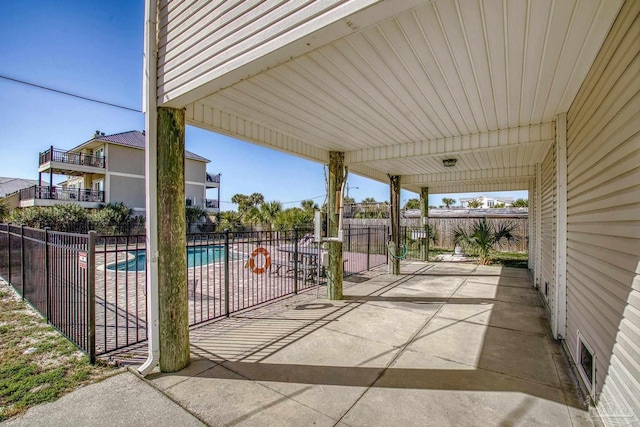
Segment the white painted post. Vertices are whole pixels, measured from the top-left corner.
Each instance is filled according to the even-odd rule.
[[[558,339],[563,339],[566,335],[566,264],[567,242],[567,141],[567,116],[565,112],[556,116],[556,142],[555,146],[556,154],[556,199],[557,203],[556,210],[556,247],[555,262],[556,266],[555,270],[556,294],[554,300],[554,308],[555,317],[552,327],[554,336]]]

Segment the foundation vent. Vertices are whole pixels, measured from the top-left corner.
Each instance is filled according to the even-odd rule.
[[[578,370],[590,393],[593,394],[595,389],[595,354],[591,346],[586,341],[578,329],[577,336],[577,349],[576,353],[578,358]]]

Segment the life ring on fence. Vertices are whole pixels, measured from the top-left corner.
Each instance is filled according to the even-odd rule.
[[[249,260],[249,267],[253,273],[259,275],[265,273],[267,269],[269,269],[271,263],[271,259],[269,253],[266,249],[262,247],[258,247],[253,251]],[[259,254],[264,255],[265,259],[264,265],[259,268],[256,264],[255,259]]]

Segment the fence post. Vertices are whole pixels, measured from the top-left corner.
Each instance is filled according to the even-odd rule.
[[[96,232],[92,230],[88,232],[87,263],[87,295],[88,339],[88,351],[91,364],[94,364],[96,359],[96,304],[95,281],[95,238]]]
[[[371,252],[370,248],[371,242],[371,237],[370,233],[371,227],[367,227],[367,269],[365,270],[369,270],[370,268],[370,258]]]
[[[7,244],[8,252],[8,258],[7,256],[8,264],[8,282],[12,285],[11,272],[11,231],[10,229],[11,225],[7,223],[7,236],[8,246]]]
[[[22,300],[24,300],[25,280],[26,273],[25,270],[25,261],[24,238],[24,225],[21,225],[21,233],[20,231],[21,237],[21,290],[21,294]]]
[[[47,323],[50,323],[50,272],[49,249],[49,234],[50,228],[46,226],[45,230],[45,299],[46,297],[45,306],[45,316]]]
[[[431,235],[430,237],[431,231],[431,230],[429,222],[429,217],[427,217],[425,235],[426,233],[426,262],[429,262],[430,241]]]
[[[298,294],[298,228],[294,226],[294,260],[293,258],[294,266],[294,294]]]
[[[347,252],[351,252],[351,224],[348,224],[348,237]]]
[[[228,318],[230,314],[229,305],[229,254],[230,250],[229,243],[229,230],[225,229],[224,233],[225,243],[224,242],[225,252],[224,274],[225,276],[224,280],[225,300],[225,313]]]

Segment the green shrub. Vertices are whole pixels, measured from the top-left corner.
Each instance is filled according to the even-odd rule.
[[[109,203],[103,208],[92,212],[89,216],[89,220],[94,230],[100,234],[118,234],[122,232],[124,228],[128,226],[132,220],[131,216],[132,210],[122,203]]]

